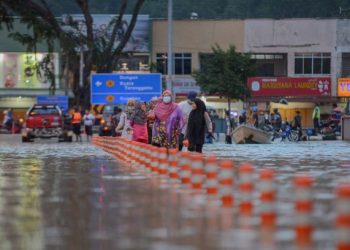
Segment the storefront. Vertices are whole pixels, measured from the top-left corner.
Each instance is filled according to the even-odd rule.
[[[54,73],[56,77],[56,94],[63,94],[63,90],[59,88],[59,62],[58,53],[46,53],[8,52],[0,53],[0,119],[2,122],[3,115],[3,111],[12,108],[15,117],[19,116],[23,117],[28,108],[35,103],[37,95],[49,95],[49,90],[51,86],[51,82],[49,78],[47,69]]]
[[[337,103],[337,98],[331,95],[331,77],[253,77],[248,79],[248,85],[251,95],[248,101],[251,105],[257,105],[259,111],[267,111],[272,112],[273,108],[278,108],[284,120],[292,121],[298,109],[302,116],[302,122],[304,127],[312,127],[312,115],[313,109],[316,103],[320,103],[321,114],[328,114],[331,112],[333,103]]]

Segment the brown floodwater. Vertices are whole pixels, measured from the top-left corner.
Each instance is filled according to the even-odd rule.
[[[350,179],[350,144],[345,142],[309,142],[297,144],[287,143],[276,143],[269,145],[234,145],[214,144],[205,146],[206,153],[213,153],[222,158],[236,159],[236,166],[243,162],[249,161],[258,167],[272,168],[277,172],[278,200],[276,207],[278,214],[277,226],[273,228],[265,228],[260,225],[258,214],[259,210],[258,191],[254,195],[253,201],[256,208],[253,214],[246,216],[240,215],[236,208],[222,208],[219,204],[217,198],[209,198],[201,192],[197,192],[158,176],[143,172],[136,168],[120,164],[114,157],[86,142],[80,143],[57,143],[53,140],[43,140],[28,144],[21,144],[18,136],[0,135],[0,249],[67,249],[189,249],[264,249],[268,250],[291,249],[334,249],[334,188],[340,179]],[[315,205],[312,217],[315,228],[312,242],[302,245],[295,244],[293,226],[294,220],[291,178],[298,172],[307,172],[315,178],[313,193]],[[234,190],[235,196],[239,197],[238,191]]]

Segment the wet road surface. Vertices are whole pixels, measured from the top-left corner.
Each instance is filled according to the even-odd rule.
[[[260,227],[258,218],[255,214],[249,217],[240,216],[236,210],[220,208],[216,199],[209,199],[201,193],[194,193],[191,189],[178,186],[156,176],[150,175],[120,164],[111,156],[87,143],[56,143],[56,141],[40,141],[30,144],[22,144],[19,137],[0,135],[0,249],[168,249],[277,249],[334,249],[333,213],[334,187],[340,178],[350,178],[350,144],[345,142],[304,142],[297,145],[288,143],[265,145],[231,145],[217,144],[206,146],[205,150],[224,158],[234,159],[238,162],[250,161],[256,165],[275,169],[278,173],[278,202],[277,207],[279,216],[276,229]],[[293,208],[291,178],[299,171],[306,171],[316,178],[316,184],[314,189],[315,205],[313,220],[316,228],[312,245],[300,246],[293,244]],[[258,205],[257,194],[254,201]]]

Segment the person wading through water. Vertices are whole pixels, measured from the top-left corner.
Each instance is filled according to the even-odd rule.
[[[208,133],[212,138],[212,124],[208,113],[207,112],[205,104],[201,99],[197,98],[193,100],[192,106],[193,110],[191,112],[189,116],[187,130],[186,134],[189,142],[188,150],[197,152],[202,153],[203,146],[205,137],[205,131],[206,125],[208,128]]]
[[[184,125],[183,115],[180,109],[177,104],[173,102],[172,97],[171,91],[167,90],[163,92],[161,101],[155,106],[154,111],[154,123],[152,133],[152,144],[157,146],[169,148],[173,148],[178,149],[179,135]]]
[[[78,108],[77,107],[74,109],[74,113],[72,115],[72,123],[71,121],[73,128],[73,133],[74,133],[76,137],[76,141],[78,141],[82,142],[81,131],[81,126],[82,118],[81,113],[80,113]]]

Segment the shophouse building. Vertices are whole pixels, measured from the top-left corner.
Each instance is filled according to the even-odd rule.
[[[316,102],[321,104],[321,112],[329,112],[332,103],[337,103],[337,78],[339,71],[339,67],[337,67],[337,20],[333,19],[286,19],[282,20],[262,19],[249,19],[245,21],[245,46],[244,51],[250,53],[258,66],[256,77],[248,79],[248,84],[251,91],[251,97],[248,102],[258,105],[259,110],[271,110],[277,107],[285,120],[292,120],[296,110],[300,111],[303,118],[304,125],[311,126],[312,112]],[[282,99],[288,100],[288,105],[278,103]]]
[[[173,87],[178,101],[184,99],[187,93],[191,90],[200,92],[200,90],[191,74],[196,70],[200,69],[201,58],[213,52],[211,48],[217,44],[224,49],[228,49],[230,45],[234,45],[238,51],[244,52],[244,20],[175,20],[173,24],[173,36],[174,66]],[[167,20],[153,20],[152,31],[152,62],[156,63],[157,71],[163,73],[167,74]],[[218,96],[202,96],[208,106],[214,107],[222,117],[226,108],[227,110],[227,102],[225,98]],[[243,108],[243,102],[237,102],[232,105],[232,110],[237,112]]]
[[[341,20],[337,20],[337,40],[336,49],[337,53],[336,60],[337,75],[338,81],[337,95],[339,99],[338,100],[342,107],[347,107],[346,111],[349,111],[350,83],[350,20],[343,19]]]
[[[315,103],[320,103],[322,113],[330,113],[333,102],[344,106],[345,98],[338,99],[338,79],[342,77],[344,87],[344,81],[350,83],[350,79],[346,78],[350,73],[350,31],[349,20],[327,19],[308,19],[284,19],[280,20],[268,19],[224,20],[177,20],[173,22],[174,36],[175,70],[174,88],[176,93],[181,95],[191,89],[199,89],[191,75],[194,70],[200,69],[202,56],[212,52],[211,48],[216,44],[224,49],[231,45],[235,45],[239,52],[250,53],[252,59],[257,65],[256,75],[247,82],[251,92],[251,97],[246,102],[251,106],[257,106],[260,111],[279,109],[284,119],[289,121],[293,119],[296,109],[302,113],[304,126],[312,126],[311,115]],[[167,20],[154,20],[152,28],[152,61],[156,62],[158,71],[166,73],[167,31]],[[224,100],[217,97],[206,97],[207,103],[218,109],[226,109],[227,105]],[[243,106],[238,102],[232,109],[240,110]],[[288,100],[288,105],[279,103],[281,99]],[[349,91],[342,95],[350,95],[350,84]]]

